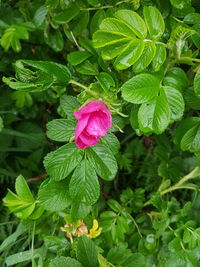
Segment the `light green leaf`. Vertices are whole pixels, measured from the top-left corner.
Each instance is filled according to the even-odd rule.
[[[65,142],[69,141],[70,138],[73,137],[75,129],[76,124],[75,120],[59,119],[54,119],[47,124],[47,137],[55,141],[61,142]]]
[[[127,42],[125,43],[129,43],[129,40],[130,42],[132,38],[131,37],[127,37],[118,33],[112,32],[112,31],[110,32],[106,30],[99,30],[95,32],[93,36],[93,45],[95,48],[99,48],[112,45],[115,44],[115,45],[120,42],[125,41]]]
[[[134,32],[138,37],[142,39],[146,37],[147,33],[147,29],[143,19],[135,12],[130,10],[119,10],[113,15],[117,18],[123,22],[134,31]]]
[[[73,174],[70,181],[69,188],[69,192],[71,197],[75,202],[79,202],[83,199],[86,203],[91,205],[95,203],[98,200],[99,196],[100,188],[97,176],[94,168],[90,166],[89,162],[85,159],[78,165]]]
[[[48,154],[47,155],[44,160],[44,165],[47,172],[55,181],[59,181],[67,177],[79,163],[81,160],[83,156],[83,151],[77,148],[75,144],[74,143],[70,143],[61,147],[55,151]]]
[[[146,68],[147,68],[149,64],[150,64],[154,57],[155,56],[156,48],[155,44],[152,42],[145,42],[144,44],[144,48],[141,57],[137,60],[133,66],[133,71],[137,73],[142,71]]]
[[[110,181],[111,180],[113,180],[117,172],[117,164],[116,160],[111,151],[108,147],[104,144],[99,143],[99,144],[87,148],[86,151],[88,158],[88,159],[90,163],[94,168],[97,173],[102,179]]]
[[[130,36],[134,37],[135,36],[135,32],[133,28],[125,24],[124,21],[120,21],[119,19],[113,18],[105,18],[100,25],[100,30],[111,32],[114,34],[116,34],[120,35],[124,38],[129,38]],[[116,13],[115,14],[116,16]]]
[[[50,212],[60,211],[66,208],[71,204],[71,200],[69,194],[69,183],[68,178],[59,182],[56,182],[52,180],[46,181],[41,184],[38,194],[38,201],[39,199],[41,205],[47,210],[52,211]]]
[[[28,202],[33,202],[34,200],[33,196],[28,186],[26,181],[22,175],[19,175],[16,180],[15,184],[15,188],[16,192],[17,193],[19,197]]]
[[[79,237],[77,245],[77,258],[83,265],[84,266],[91,267],[95,267],[99,266],[98,261],[96,248],[92,240],[85,236],[80,236],[82,237]]]
[[[152,62],[153,69],[156,71],[159,71],[161,66],[162,66],[166,59],[166,49],[164,45],[158,44],[156,46],[156,52]]]
[[[8,193],[7,194],[4,198],[3,201],[4,205],[8,207],[11,212],[15,213],[16,216],[20,218],[24,219],[30,216],[33,211],[34,211],[36,202],[35,201],[29,188],[25,180],[22,175],[21,175],[17,177],[15,185],[15,189],[17,194],[14,193],[8,189]]]
[[[127,68],[131,66],[139,59],[142,54],[144,47],[144,42],[137,39],[133,39],[128,45],[116,59],[114,63],[114,65],[117,69],[122,70]]]
[[[162,89],[157,97],[156,97],[150,102],[146,104],[142,104],[138,112],[138,118],[140,129],[145,133],[151,133],[153,132],[157,134],[160,134],[166,129],[170,122],[170,109],[167,98],[165,93]]]
[[[68,257],[61,256],[57,257],[52,260],[51,261],[49,265],[49,267],[83,267],[81,263],[74,259],[69,257]]]
[[[184,109],[184,100],[182,94],[177,89],[167,86],[165,87],[163,87],[165,92],[170,109],[171,116],[171,120],[175,121],[181,119],[182,115],[183,117]]]
[[[27,40],[29,38],[29,34],[26,27],[25,27],[21,25],[12,25],[6,29],[2,37],[1,38],[1,46],[6,50],[4,51],[8,51],[9,47],[11,46],[15,52],[19,52],[21,49],[21,45],[19,39]]]
[[[122,93],[122,97],[127,101],[136,104],[140,104],[149,101],[156,96],[160,88],[160,83],[159,79],[151,74],[146,74],[148,73],[142,74],[144,73],[135,76],[122,85],[124,86],[121,87]]]
[[[164,33],[165,27],[164,21],[162,16],[159,10],[156,8],[152,6],[145,6],[143,10],[143,12],[146,24],[150,35],[153,40],[158,40],[162,35]]]

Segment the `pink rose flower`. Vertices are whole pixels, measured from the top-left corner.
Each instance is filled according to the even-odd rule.
[[[78,148],[83,149],[89,146],[97,144],[100,137],[106,135],[108,129],[111,127],[112,123],[112,118],[109,110],[104,102],[97,100],[93,100],[81,108],[76,112],[74,112],[74,115],[78,121],[75,132],[75,142]]]

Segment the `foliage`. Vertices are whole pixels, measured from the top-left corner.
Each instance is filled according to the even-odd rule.
[[[151,0],[45,0],[27,1],[1,0],[0,5],[0,70],[1,74],[0,113],[0,178],[2,202],[0,206],[0,266],[32,266],[117,267],[158,266],[162,267],[185,266],[200,266],[200,219],[199,215],[200,199],[199,189],[200,165],[200,121],[199,117],[200,103],[200,5],[198,0],[167,0],[163,1]],[[74,134],[77,121],[72,113],[94,99],[104,101],[112,115],[112,125],[106,136],[100,138],[98,144],[82,150],[78,148],[74,142]]]

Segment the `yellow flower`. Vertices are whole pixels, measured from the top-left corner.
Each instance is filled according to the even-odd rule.
[[[91,229],[89,230],[89,234],[87,236],[90,238],[95,238],[101,234],[102,230],[101,226],[99,229],[98,226],[99,228],[98,222],[95,218],[93,221],[93,225]]]

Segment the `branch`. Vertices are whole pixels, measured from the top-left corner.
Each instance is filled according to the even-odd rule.
[[[25,181],[30,182],[40,180],[45,178],[49,176],[49,174],[43,174],[36,177],[30,178],[29,178]]]

